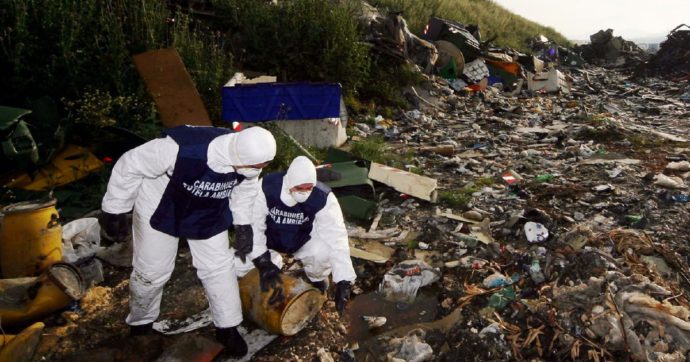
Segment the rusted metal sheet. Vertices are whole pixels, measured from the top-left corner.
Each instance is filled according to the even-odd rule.
[[[148,92],[153,98],[159,112],[161,120],[166,127],[174,127],[184,125],[193,125],[208,126],[212,125],[209,115],[193,82],[183,63],[179,53],[174,49],[160,49],[138,54],[133,57],[134,64],[145,83]]]

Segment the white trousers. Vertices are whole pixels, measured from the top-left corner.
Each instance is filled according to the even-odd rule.
[[[138,215],[135,211],[133,222],[133,270],[130,280],[130,312],[125,321],[130,325],[140,325],[154,322],[160,314],[160,304],[164,286],[173,272],[178,245],[178,238],[155,230],[150,225],[149,218]],[[226,231],[205,240],[188,240],[194,266],[197,270],[197,275],[204,286],[215,326],[219,328],[237,327],[242,321],[242,313],[237,280],[235,276],[233,260],[234,252],[229,248],[228,235]]]

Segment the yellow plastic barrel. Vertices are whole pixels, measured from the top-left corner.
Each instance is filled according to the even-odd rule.
[[[253,269],[239,280],[240,293],[244,315],[249,317],[255,323],[269,332],[289,336],[296,334],[305,327],[308,323],[319,311],[325,299],[322,293],[304,280],[281,274],[283,284],[282,288],[284,297],[281,301],[272,304],[268,302],[273,294],[273,289],[266,292],[261,292],[259,274],[257,269]]]
[[[62,229],[58,221],[59,217],[55,207],[56,203],[55,198],[48,201],[31,201],[12,204],[0,209],[2,216],[0,223],[0,271],[3,278],[13,278],[33,276],[39,275],[54,263],[62,261]]]
[[[31,277],[8,279],[0,279],[0,325],[4,328],[28,324],[68,306],[71,301],[80,299],[85,291],[83,279],[78,269],[70,264],[64,263],[56,263],[48,268],[46,272],[38,277]]]
[[[45,326],[42,322],[37,322],[26,328],[17,335],[0,335],[0,362],[27,362],[31,361],[41,338],[41,334]]]

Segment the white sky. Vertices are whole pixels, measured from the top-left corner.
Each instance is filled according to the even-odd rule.
[[[614,28],[614,35],[620,35],[627,39],[651,37],[660,37],[664,39],[670,30],[683,23],[690,25],[690,0],[493,0],[502,6],[526,18],[554,28],[562,34],[572,40],[589,40],[589,36],[601,29]]]

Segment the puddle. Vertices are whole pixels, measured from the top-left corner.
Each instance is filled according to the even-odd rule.
[[[351,302],[349,312],[350,322],[350,329],[348,337],[348,341],[362,343],[378,335],[402,326],[414,324],[422,322],[430,322],[437,319],[439,302],[437,297],[438,293],[433,287],[420,290],[414,302],[409,304],[396,303],[385,300],[382,295],[375,292],[360,295],[354,298]],[[369,331],[367,323],[360,316],[382,316],[386,317],[387,321],[385,325]]]

